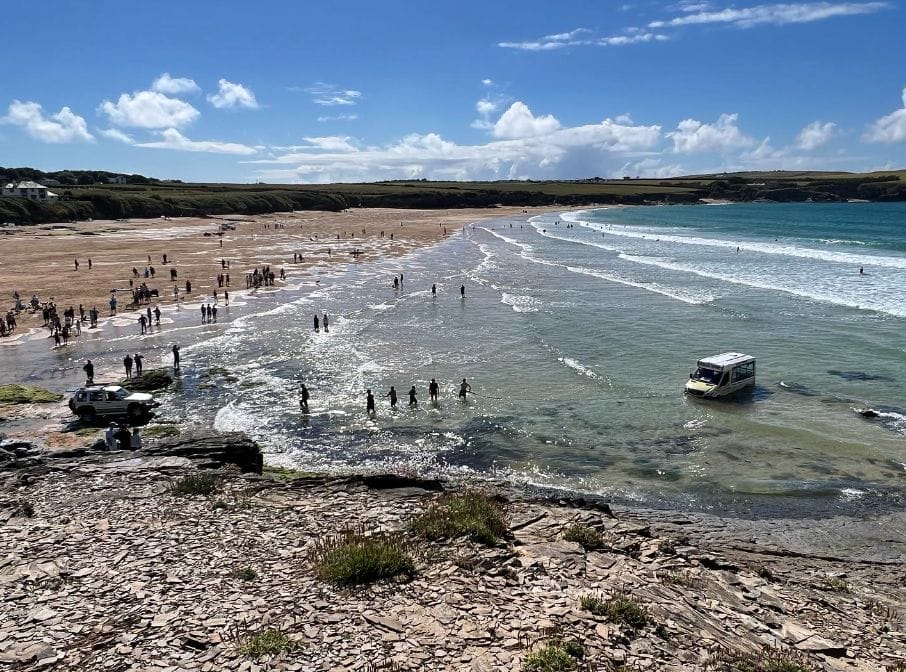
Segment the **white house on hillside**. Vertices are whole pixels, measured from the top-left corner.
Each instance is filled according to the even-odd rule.
[[[28,198],[34,200],[45,200],[57,198],[57,194],[49,191],[47,187],[32,181],[21,181],[19,182],[12,182],[4,185],[2,189],[2,196],[7,197],[17,197]]]
[[[116,176],[114,177],[108,177],[106,181],[109,184],[127,184],[127,177],[123,176]]]

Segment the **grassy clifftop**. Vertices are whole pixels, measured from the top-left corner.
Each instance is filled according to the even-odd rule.
[[[234,213],[254,214],[295,210],[320,210],[337,211],[350,207],[422,208],[427,209],[508,206],[546,206],[599,204],[694,203],[705,197],[739,201],[836,201],[854,199],[877,201],[906,201],[906,170],[864,174],[774,171],[770,172],[688,176],[660,180],[635,179],[556,181],[445,182],[397,181],[374,183],[318,185],[256,185],[149,183],[119,185],[54,187],[62,198],[54,201],[31,201],[20,198],[0,197],[0,222],[27,224],[90,218],[109,219],[141,217],[218,215]]]

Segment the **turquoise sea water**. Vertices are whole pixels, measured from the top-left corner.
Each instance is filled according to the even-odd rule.
[[[164,350],[178,332],[185,364],[181,391],[168,395],[163,416],[190,426],[246,431],[263,443],[272,461],[307,469],[387,469],[497,478],[602,494],[616,501],[745,515],[807,515],[880,510],[902,504],[906,474],[906,204],[753,204],[749,205],[618,208],[496,220],[475,224],[443,243],[401,259],[322,270],[320,284],[250,297],[230,308],[227,323],[205,327],[194,324],[194,309],[166,335],[143,338],[140,347]],[[683,397],[682,387],[697,359],[732,349],[758,357],[758,383],[753,395],[731,402],[704,402]],[[26,377],[78,382],[80,360],[92,349],[114,359],[138,343],[131,327],[114,338],[83,345],[56,366],[32,367]],[[298,413],[297,385],[304,381],[312,392],[311,414]],[[379,412],[374,420],[364,414],[364,389],[375,390]],[[331,333],[313,333],[312,314],[330,312]],[[458,403],[454,391],[465,376],[475,391],[468,404]],[[427,383],[433,376],[442,384],[440,404],[428,403]],[[392,412],[383,396],[395,384],[401,407]],[[405,392],[417,385],[419,406],[409,409]],[[393,290],[392,277],[403,271],[403,289]],[[881,415],[867,420],[857,412],[870,407]]]

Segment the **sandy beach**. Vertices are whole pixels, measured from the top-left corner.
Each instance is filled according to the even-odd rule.
[[[359,261],[402,255],[456,233],[461,227],[479,220],[525,212],[522,208],[438,210],[355,209],[337,213],[302,211],[252,216],[237,215],[213,218],[184,218],[60,223],[4,230],[4,254],[0,259],[0,285],[4,293],[4,311],[12,306],[12,293],[18,291],[25,304],[34,293],[41,302],[53,301],[59,309],[96,306],[102,316],[108,315],[111,290],[118,289],[118,312],[123,312],[131,300],[129,280],[159,290],[153,304],[174,302],[173,285],[179,286],[181,298],[195,300],[213,298],[223,260],[229,262],[230,287],[223,287],[232,295],[245,289],[244,274],[268,265],[278,275],[283,267],[289,280],[312,273],[314,267],[353,261],[352,250],[360,250]],[[41,315],[23,315],[19,323],[24,327],[41,326]],[[154,266],[155,278],[144,278],[144,268]],[[185,297],[185,281],[191,281],[192,294]],[[170,281],[170,268],[177,269],[177,282]],[[302,261],[294,264],[294,252],[301,255]],[[221,222],[233,228],[221,231]],[[132,268],[138,269],[139,277],[133,278]],[[161,262],[165,253],[169,263]]]

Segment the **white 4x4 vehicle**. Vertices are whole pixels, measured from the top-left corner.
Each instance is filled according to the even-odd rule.
[[[110,386],[91,386],[78,389],[68,403],[70,408],[81,420],[88,422],[92,421],[99,416],[125,416],[132,420],[140,420],[149,413],[152,408],[161,405],[151,394],[138,392],[134,393],[118,385]]]

